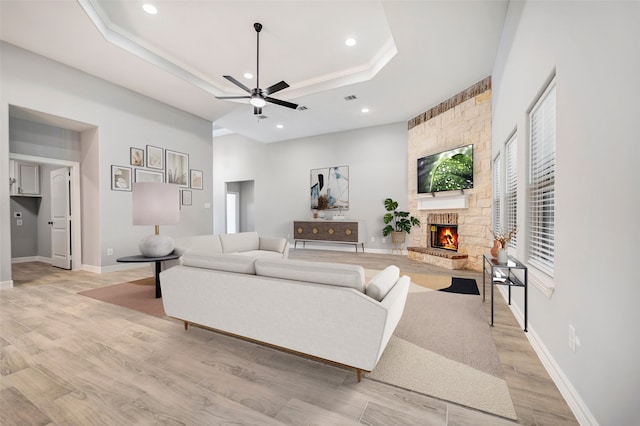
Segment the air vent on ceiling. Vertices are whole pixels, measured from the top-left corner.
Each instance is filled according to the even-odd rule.
[[[303,111],[309,109],[305,106],[299,105],[301,106],[298,106],[297,110],[299,111]]]
[[[349,101],[354,100],[358,98],[354,95],[350,95],[343,98],[347,101]]]

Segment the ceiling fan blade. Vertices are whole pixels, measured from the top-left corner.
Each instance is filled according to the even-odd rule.
[[[265,97],[265,101],[275,104],[293,109],[297,109],[298,105],[293,103],[273,98],[269,97]]]
[[[248,96],[244,95],[245,96],[220,96],[222,97],[216,96],[216,99],[250,99],[251,97],[252,96]]]
[[[246,86],[231,76],[227,75],[224,75],[223,77],[228,80],[235,84],[237,86],[241,88],[246,91],[246,92],[251,93],[251,89],[250,89]]]
[[[289,85],[284,81],[280,81],[280,82],[273,85],[265,89],[263,92],[265,96],[272,94],[289,87]]]

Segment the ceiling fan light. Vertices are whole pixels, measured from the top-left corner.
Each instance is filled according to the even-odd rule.
[[[152,4],[148,3],[146,5],[145,3],[142,7],[145,12],[149,14],[154,15],[158,13],[158,11],[157,7]]]
[[[262,98],[257,96],[252,96],[250,100],[250,104],[256,107],[260,108],[265,106],[266,105],[266,101]]]

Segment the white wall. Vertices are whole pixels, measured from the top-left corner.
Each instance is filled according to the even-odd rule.
[[[398,200],[401,206],[407,207],[407,125],[403,122],[363,129],[276,143],[262,144],[237,135],[232,135],[214,139],[214,232],[224,232],[224,200],[225,182],[255,180],[255,227],[257,232],[267,235],[286,237],[292,234],[293,220],[311,218],[310,199],[310,170],[316,168],[349,165],[349,186],[350,208],[344,215],[351,219],[365,221],[368,229],[366,249],[388,250],[391,246],[388,241],[385,245],[381,241],[382,217],[385,213],[383,201],[387,196]],[[377,239],[371,243],[372,235]]]
[[[527,112],[555,69],[557,86],[557,158],[554,292],[550,299],[532,285],[529,291],[529,319],[530,333],[581,422],[585,424],[620,425],[636,424],[640,415],[637,397],[640,393],[640,341],[637,330],[640,319],[640,289],[637,266],[637,239],[640,234],[637,210],[640,203],[640,147],[637,122],[640,115],[640,50],[637,46],[640,35],[640,2],[511,2],[493,73],[493,154],[502,149],[513,128],[518,130],[519,156],[519,224],[525,223],[527,170]],[[575,354],[568,346],[568,325],[574,325],[580,344]],[[526,260],[526,226],[519,234],[518,258]],[[513,297],[518,311],[523,312],[521,297]]]
[[[82,134],[81,143],[90,142],[90,147],[81,146],[83,186],[93,189],[93,205],[83,205],[83,219],[87,214],[92,218],[83,223],[94,228],[87,230],[93,238],[84,241],[83,257],[92,262],[86,266],[97,269],[116,264],[116,257],[138,253],[137,241],[145,235],[153,232],[153,228],[133,227],[131,220],[131,193],[110,190],[110,165],[129,166],[129,147],[143,148],[148,144],[189,154],[190,168],[204,171],[204,190],[193,190],[193,205],[184,207],[181,212],[181,225],[163,228],[161,232],[176,236],[212,232],[211,210],[205,209],[204,204],[212,201],[210,184],[212,151],[211,136],[211,123],[164,104],[6,43],[1,43],[0,50],[2,71],[1,78],[2,130],[0,146],[0,165],[3,176],[8,176],[8,105],[14,105],[98,126],[97,133]],[[10,249],[8,235],[8,188],[2,186],[0,190],[2,205],[0,220],[1,239],[0,258],[2,269],[0,283],[10,282]],[[107,248],[113,248],[114,256],[106,256]],[[92,170],[83,170],[87,164]]]

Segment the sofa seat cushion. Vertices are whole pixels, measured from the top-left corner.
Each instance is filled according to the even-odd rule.
[[[283,279],[330,285],[353,288],[364,293],[365,289],[364,267],[357,265],[339,264],[282,259],[267,257],[256,259],[255,263],[256,275]]]
[[[255,250],[259,250],[259,236],[257,232],[240,232],[242,233],[223,234],[219,234],[221,244],[223,253],[230,253],[243,252]]]
[[[391,290],[398,280],[400,276],[400,271],[398,267],[394,265],[391,265],[378,273],[370,280],[366,287],[365,293],[372,298],[378,301],[382,301],[390,290]]]
[[[254,264],[255,258],[239,254],[222,254],[215,252],[205,252],[187,251],[182,257],[182,265],[186,266],[230,272],[248,274],[254,275],[256,272]]]

